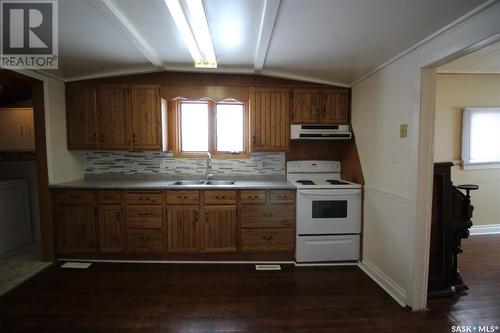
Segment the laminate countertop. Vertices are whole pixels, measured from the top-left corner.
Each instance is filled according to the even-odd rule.
[[[172,185],[178,180],[144,179],[82,179],[73,181],[53,184],[49,185],[51,189],[120,189],[129,190],[154,189],[158,190],[173,189],[200,189],[204,190],[215,189],[296,189],[295,185],[289,182],[285,179],[269,179],[241,180],[235,179],[234,185]]]

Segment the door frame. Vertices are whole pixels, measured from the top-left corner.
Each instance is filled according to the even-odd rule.
[[[413,296],[411,305],[414,310],[427,309],[427,297],[431,228],[432,213],[434,149],[435,109],[436,87],[437,68],[443,65],[487,46],[500,40],[500,32],[472,45],[421,68],[421,87],[418,146],[417,185],[416,209],[415,239],[413,277],[410,287]]]
[[[41,261],[53,261],[55,257],[54,233],[51,208],[52,207],[49,188],[46,130],[46,116],[45,111],[47,107],[48,99],[48,83],[47,78],[30,71],[0,69],[1,74],[13,77],[30,83],[32,87],[32,93],[34,120],[35,140],[36,169],[38,189],[39,211],[39,215],[41,235]]]

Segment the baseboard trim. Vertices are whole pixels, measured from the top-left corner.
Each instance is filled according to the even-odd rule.
[[[359,265],[360,269],[362,270],[396,301],[400,306],[405,307],[407,306],[406,302],[407,296],[406,291],[386,275],[382,271],[369,261],[365,259]]]
[[[96,259],[74,258],[58,258],[57,261],[62,262],[81,262],[104,263],[127,263],[150,264],[285,264],[293,265],[296,263],[293,261],[223,261],[197,260],[199,261],[189,260],[145,260],[107,259]]]
[[[483,235],[496,234],[500,234],[500,224],[491,224],[489,225],[476,225],[471,227],[470,230],[470,235]]]

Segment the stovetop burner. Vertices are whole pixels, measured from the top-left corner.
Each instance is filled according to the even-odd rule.
[[[346,181],[336,180],[326,180],[326,182],[332,185],[347,185],[350,183],[344,182]]]
[[[302,185],[316,185],[313,181],[309,180],[297,180],[296,182]]]

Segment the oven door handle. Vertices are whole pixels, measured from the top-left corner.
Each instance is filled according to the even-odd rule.
[[[361,193],[361,189],[354,189],[350,190],[346,189],[337,189],[333,190],[299,190],[298,193],[307,196],[337,196],[344,195],[357,194]]]

